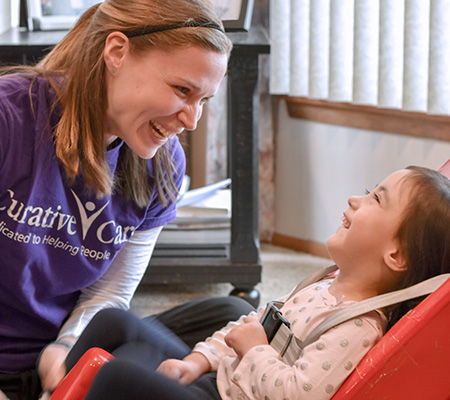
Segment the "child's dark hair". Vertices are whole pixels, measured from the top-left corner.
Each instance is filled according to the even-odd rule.
[[[392,290],[399,290],[440,274],[450,272],[450,180],[437,171],[422,167],[411,166],[407,168],[410,172],[404,179],[403,184],[407,184],[410,191],[410,202],[403,214],[403,218],[398,230],[397,237],[401,251],[406,260],[407,269],[400,281]],[[390,316],[387,329],[391,327],[405,314],[419,303],[424,298],[420,298],[396,305],[390,309]]]

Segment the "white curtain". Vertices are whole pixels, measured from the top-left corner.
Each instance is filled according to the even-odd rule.
[[[270,0],[271,71],[270,84],[271,93],[358,104],[446,115],[450,115],[450,0]]]

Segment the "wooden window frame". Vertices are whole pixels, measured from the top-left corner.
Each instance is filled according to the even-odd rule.
[[[394,109],[385,109],[372,106],[359,105],[355,105],[348,103],[332,102],[321,100],[317,100],[299,97],[276,96],[286,100],[289,115],[293,118],[298,118],[318,122],[351,127],[356,128],[411,136],[419,138],[434,139],[444,141],[450,141],[450,116],[434,115],[418,112],[411,112]]]

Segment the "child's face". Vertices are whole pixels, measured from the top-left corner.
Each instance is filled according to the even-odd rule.
[[[408,185],[402,185],[403,179],[411,171],[405,170],[400,170],[386,177],[373,191],[363,196],[351,196],[348,201],[349,207],[344,213],[342,225],[338,228],[337,232],[327,239],[327,248],[332,258],[340,268],[353,264],[359,266],[372,262],[382,262],[386,253],[398,247],[396,237],[399,225],[402,220],[402,214],[408,203],[410,190]]]

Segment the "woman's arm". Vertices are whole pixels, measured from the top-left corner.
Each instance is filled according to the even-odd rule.
[[[113,308],[128,309],[131,300],[148,266],[157,239],[163,227],[158,227],[145,231],[136,231],[134,234],[119,252],[104,275],[92,285],[82,290],[77,304],[69,318],[60,330],[57,340],[70,341],[75,342],[94,315],[101,309],[106,308]]]
[[[92,285],[83,290],[75,307],[67,321],[60,330],[56,343],[52,343],[45,348],[40,357],[38,366],[43,388],[47,390],[53,390],[65,374],[64,361],[70,349],[94,315],[103,308],[115,308],[128,309],[131,299],[147,268],[157,239],[163,227],[158,227],[144,231],[136,231],[134,234],[119,252],[104,275]]]

